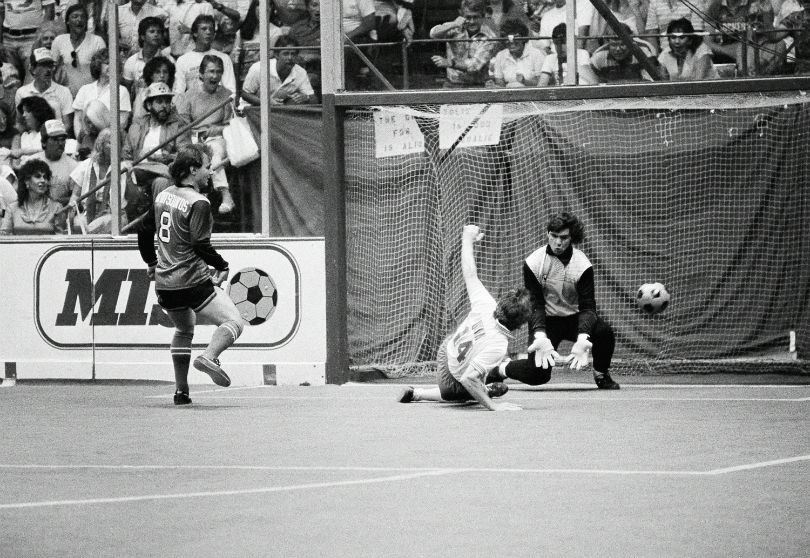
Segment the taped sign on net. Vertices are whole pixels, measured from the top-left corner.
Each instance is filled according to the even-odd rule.
[[[472,105],[442,105],[440,109],[439,142],[439,149],[449,149],[474,121],[478,117],[477,122],[466,134],[457,147],[465,147],[495,145],[499,143],[503,119],[503,106],[499,104],[490,105],[484,112],[485,104],[474,104]]]
[[[374,111],[375,143],[375,157],[379,158],[404,155],[425,152],[425,142],[424,137],[416,121],[412,115],[399,111],[393,111],[382,108]]]

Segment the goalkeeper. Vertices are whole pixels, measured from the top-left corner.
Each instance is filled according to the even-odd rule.
[[[599,389],[620,389],[619,385],[610,377],[609,370],[615,346],[615,337],[612,328],[597,315],[596,309],[593,267],[585,254],[573,246],[584,240],[584,229],[580,220],[573,214],[562,212],[551,217],[547,225],[547,244],[530,254],[523,263],[524,285],[534,296],[536,304],[529,322],[529,336],[528,359],[502,363],[497,371],[501,379],[508,377],[530,385],[539,385],[549,382],[555,361],[562,361],[577,370],[587,367],[592,355],[594,380]],[[563,339],[574,342],[569,355],[563,361],[556,350]]]
[[[527,289],[517,289],[501,296],[497,302],[488,292],[478,277],[472,246],[484,236],[477,225],[468,225],[463,228],[461,254],[461,268],[471,308],[469,313],[460,325],[443,342],[437,354],[437,373],[438,387],[422,388],[407,387],[399,397],[400,403],[409,403],[413,401],[452,401],[457,402],[475,400],[488,409],[495,411],[507,411],[520,410],[520,406],[506,402],[494,402],[491,398],[503,395],[507,389],[506,385],[493,379],[497,375],[498,365],[506,358],[511,331],[519,328],[528,320],[534,304]]]

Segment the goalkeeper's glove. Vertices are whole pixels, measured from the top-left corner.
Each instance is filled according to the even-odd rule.
[[[579,370],[587,366],[590,361],[590,355],[592,344],[589,340],[587,334],[579,334],[577,341],[574,344],[568,357],[566,357],[566,361],[571,369]]]
[[[559,358],[559,354],[554,349],[553,345],[544,332],[536,332],[534,342],[528,347],[527,352],[535,352],[535,366],[542,368],[550,368],[554,366],[556,358]]]

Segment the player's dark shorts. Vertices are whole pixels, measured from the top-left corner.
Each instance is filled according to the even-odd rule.
[[[200,311],[212,301],[216,296],[216,292],[213,284],[210,280],[206,282],[189,288],[173,290],[156,289],[158,302],[166,311],[181,310],[189,308],[196,312]]]
[[[447,364],[447,350],[448,336],[442,343],[437,353],[437,382],[440,389],[441,397],[447,401],[463,401],[472,400],[473,398],[467,390],[451,373]]]

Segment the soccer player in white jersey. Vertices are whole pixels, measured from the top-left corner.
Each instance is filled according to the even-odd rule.
[[[527,289],[532,292],[536,305],[529,323],[529,337],[528,358],[509,362],[499,366],[499,379],[511,378],[530,385],[539,385],[549,382],[554,363],[561,361],[577,371],[590,365],[592,352],[594,381],[599,389],[617,390],[621,387],[610,377],[609,370],[615,347],[615,336],[612,327],[599,317],[596,310],[594,275],[592,264],[582,251],[574,247],[584,239],[584,227],[576,216],[566,211],[551,216],[547,224],[547,243],[529,255],[523,265],[524,282]],[[574,343],[568,356],[562,360],[556,350],[564,338]]]
[[[204,144],[194,144],[181,149],[170,168],[173,184],[167,179],[157,179],[153,185],[154,211],[149,213],[138,233],[138,244],[142,259],[147,263],[150,277],[154,278],[159,304],[165,309],[175,325],[171,348],[176,384],[174,399],[176,405],[190,404],[188,374],[194,330],[197,315],[218,326],[203,354],[194,359],[194,367],[210,376],[217,385],[227,387],[232,382],[220,365],[218,358],[222,352],[233,344],[243,331],[243,320],[233,301],[220,289],[215,288],[227,279],[229,272],[228,264],[210,243],[213,220],[209,201],[201,192],[209,187],[211,155]],[[155,233],[157,233],[157,255],[155,251]]]
[[[474,399],[489,410],[498,411],[522,410],[520,406],[506,402],[495,402],[491,399],[504,394],[508,388],[501,382],[491,382],[492,374],[506,358],[511,332],[526,323],[531,314],[533,303],[531,294],[525,289],[517,289],[502,296],[497,302],[488,292],[478,277],[473,250],[474,243],[480,241],[483,235],[477,225],[465,225],[462,236],[461,263],[463,276],[471,307],[470,312],[453,333],[444,340],[437,354],[437,373],[438,387],[424,388],[407,387],[400,396],[399,401],[403,403],[414,401],[467,401]]]

